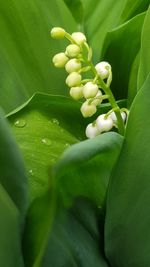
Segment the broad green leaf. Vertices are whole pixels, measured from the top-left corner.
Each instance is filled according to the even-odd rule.
[[[17,207],[21,213],[24,218],[27,209],[28,201],[28,189],[27,180],[24,167],[24,164],[15,140],[13,136],[10,128],[9,125],[4,117],[4,113],[0,112],[0,182],[7,192],[10,197]]]
[[[39,91],[50,93],[65,94],[67,93],[64,81],[64,76],[65,72],[54,68],[52,64],[52,58],[54,54],[64,51],[66,42],[62,40],[52,40],[49,33],[52,27],[57,26],[63,27],[70,32],[76,30],[76,24],[73,18],[65,4],[62,0],[51,1],[47,0],[42,1],[38,0],[33,1],[27,0],[9,0],[5,1],[1,1],[0,24],[1,39],[0,46],[0,70],[1,74],[0,85],[0,103],[6,112],[10,111],[20,105],[30,97],[32,96],[34,92]]]
[[[109,62],[112,66],[113,78],[112,85],[112,89],[117,99],[125,98],[127,97],[129,78],[132,65],[135,58],[140,48],[141,32],[145,15],[145,13],[141,13],[143,14],[138,15],[112,31],[108,32],[108,33],[106,37],[104,46],[103,51],[103,59]]]
[[[127,104],[127,105],[129,109],[133,101],[135,96],[136,96],[137,92],[138,75],[139,67],[140,55],[140,51],[139,51],[135,58],[135,59],[132,65],[129,79],[128,91]]]
[[[71,209],[65,210],[60,205],[57,210],[52,230],[42,264],[41,267],[47,267],[51,266],[55,267],[59,267],[63,266],[68,267],[92,267],[90,266],[99,267],[109,267],[104,257],[103,248],[103,234],[102,215],[98,209],[90,202],[81,198],[76,201]],[[101,225],[99,222],[102,218]]]
[[[52,96],[41,94],[36,94],[33,98],[17,111],[13,112],[9,117],[12,128],[17,141],[23,154],[29,178],[30,194],[31,200],[40,195],[47,189],[49,177],[49,171],[59,157],[66,148],[84,138],[85,127],[86,123],[80,112],[80,104],[70,98],[58,96]]]
[[[149,26],[150,24],[150,8],[149,8],[146,14],[142,31],[141,41],[141,45],[140,62],[139,72],[138,81],[138,88],[139,90],[145,81],[150,71],[150,48],[149,50],[150,44]]]
[[[55,174],[57,178],[57,191],[59,191],[63,199],[67,202],[72,200],[70,199],[79,196],[83,196],[90,199],[98,206],[102,206],[104,201],[106,191],[110,175],[113,168],[117,160],[121,147],[123,138],[119,134],[112,132],[108,133],[105,133],[96,137],[96,138],[84,141],[74,145],[67,149],[62,156],[58,162],[55,167]]]
[[[125,7],[121,15],[120,22],[120,23],[128,20],[140,13],[141,13],[147,10],[150,3],[150,1],[148,0],[133,0],[135,1],[131,0],[127,0]]]
[[[81,0],[64,0],[64,1],[70,10],[74,18],[78,24],[78,30],[82,30],[83,24],[83,6]]]
[[[84,22],[84,30],[88,37],[88,39],[94,51],[94,54],[93,52],[95,62],[98,62],[100,57],[103,44],[106,33],[111,30],[118,25],[119,19],[120,19],[120,15],[123,9],[126,2],[126,0],[116,0],[114,4],[114,0],[101,1],[93,0],[82,0],[84,8],[85,15]]]
[[[22,267],[24,266],[22,257],[21,244],[21,240],[19,220],[19,212],[18,210],[9,196],[0,183],[0,265],[3,266],[12,267],[16,266],[18,267]]]
[[[150,156],[150,118],[149,114],[150,108],[150,74],[141,89],[138,93],[132,105],[127,126],[125,141],[123,145],[119,160],[111,180],[110,183],[107,198],[107,200],[105,234],[105,249],[107,257],[113,266],[130,267],[136,266],[141,267],[150,267],[150,256],[149,252],[150,244],[150,196],[150,166],[149,162]]]

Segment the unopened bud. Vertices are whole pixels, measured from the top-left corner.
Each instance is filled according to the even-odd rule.
[[[76,72],[71,72],[73,73],[69,74],[66,80],[66,84],[70,87],[72,87],[79,86],[81,83],[82,78],[81,75]]]
[[[52,60],[54,64],[55,67],[59,68],[63,68],[66,64],[68,60],[68,57],[64,54],[66,53],[61,52],[63,53],[59,53],[54,56]]]
[[[93,125],[93,123],[89,123],[91,124],[88,124],[86,128],[86,133],[85,131],[87,138],[94,138],[95,137],[100,133],[96,125],[97,124]]]
[[[65,66],[66,71],[69,73],[76,72],[80,70],[81,68],[81,64],[80,60],[73,58],[75,59],[70,59]]]
[[[106,132],[112,129],[113,125],[113,120],[110,118],[105,118],[105,114],[103,114],[99,116],[96,121],[97,128],[98,128],[100,132]]]
[[[86,42],[86,37],[83,33],[79,32],[73,32],[75,33],[71,33],[73,34],[71,35],[74,41],[79,45],[84,44],[82,43]]]
[[[55,39],[63,39],[65,37],[65,33],[66,33],[64,29],[60,27],[54,27],[53,29],[52,27],[51,33],[51,37]]]
[[[77,87],[72,87],[70,90],[70,94],[73,99],[78,100],[82,98],[83,96],[83,86],[79,86]]]
[[[66,51],[67,56],[72,57],[70,58],[74,58],[78,56],[80,52],[80,47],[78,45],[74,44],[71,44],[67,46]]]
[[[111,72],[111,65],[107,62],[103,61],[99,63],[95,66],[95,68],[98,74],[101,78],[101,79],[105,79],[108,78]]]
[[[93,82],[87,82],[84,86],[83,90],[83,94],[86,99],[95,97],[98,91],[98,87],[96,83],[95,85]]]
[[[96,109],[97,110],[95,105],[87,103],[89,102],[87,101],[86,101],[82,104],[81,108],[81,112],[83,116],[83,117],[87,118],[85,117],[90,117],[96,113]]]

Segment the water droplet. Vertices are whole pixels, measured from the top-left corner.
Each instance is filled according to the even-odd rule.
[[[102,206],[99,206],[96,208],[101,209],[102,209]]]
[[[32,169],[30,169],[29,172],[29,173],[32,177],[34,174]]]
[[[26,121],[22,119],[18,119],[20,120],[16,120],[14,124],[16,127],[21,128],[25,127],[26,125]]]
[[[59,125],[59,121],[55,118],[53,118],[52,121],[53,124]]]
[[[69,143],[65,143],[65,148],[70,147],[70,144]]]
[[[42,143],[48,146],[50,146],[52,144],[51,140],[47,138],[43,138],[42,141]]]
[[[64,133],[64,129],[62,127],[60,130],[61,133]]]

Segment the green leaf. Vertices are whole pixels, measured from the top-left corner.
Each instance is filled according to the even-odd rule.
[[[139,67],[140,55],[140,51],[139,51],[135,58],[135,59],[132,65],[129,79],[128,91],[127,104],[127,105],[129,109],[133,101],[135,96],[136,96],[137,92],[138,75]]]
[[[4,189],[0,183],[0,262],[1,266],[13,267],[15,266],[19,267],[23,267],[24,266],[22,257],[21,246],[20,228],[19,221],[19,214],[18,210],[12,201],[7,193]]]
[[[139,90],[145,81],[150,71],[150,48],[149,50],[150,44],[149,28],[150,22],[150,8],[149,8],[146,14],[142,31],[141,45],[140,62],[139,72],[138,81],[138,88]]]
[[[0,112],[0,182],[7,192],[10,197],[17,207],[21,213],[24,218],[27,209],[28,201],[28,189],[27,180],[24,167],[24,164],[15,140],[13,136],[10,128],[2,112]]]
[[[83,6],[81,0],[64,0],[64,1],[70,10],[74,18],[78,24],[78,30],[82,30],[83,18]]]
[[[141,32],[145,15],[145,13],[141,13],[143,14],[138,15],[132,19],[115,29],[107,34],[105,41],[103,53],[103,58],[104,60],[109,62],[112,66],[113,78],[112,85],[112,89],[117,99],[125,98],[127,97],[129,78],[132,65],[135,58],[140,48]]]
[[[101,1],[93,0],[82,0],[83,3],[85,16],[84,21],[84,29],[86,34],[87,34],[90,44],[94,51],[93,53],[95,62],[99,62],[98,61],[100,57],[104,40],[105,37],[107,32],[111,30],[118,25],[119,19],[120,19],[120,15],[123,9],[126,2],[126,0],[116,0],[114,5],[114,0]]]
[[[52,27],[57,26],[63,27],[70,32],[76,30],[76,24],[68,9],[62,0],[50,1],[46,0],[42,1],[38,0],[32,1],[26,0],[10,0],[1,2],[0,27],[1,36],[0,49],[0,70],[1,74],[0,85],[0,104],[6,112],[8,112],[20,105],[30,97],[32,96],[34,92],[39,91],[50,93],[65,94],[67,93],[64,81],[64,70],[62,71],[54,68],[52,64],[52,57],[57,53],[64,51],[66,43],[62,40],[52,40],[49,33]]]
[[[72,146],[66,150],[58,162],[55,167],[55,174],[57,178],[57,182],[58,186],[57,191],[59,191],[63,199],[66,203],[72,199],[77,196],[83,196],[90,199],[98,206],[102,206],[104,201],[106,191],[110,175],[113,168],[117,160],[121,147],[123,138],[119,134],[112,132],[108,133],[105,133],[96,137],[96,138],[84,141]]]
[[[73,207],[65,211],[60,206],[57,210],[52,230],[44,257],[42,263],[41,267],[47,267],[51,266],[55,267],[59,267],[63,266],[68,267],[92,267],[90,266],[99,267],[108,267],[107,263],[104,256],[103,249],[103,226],[99,224],[99,221],[102,216],[97,208],[90,202],[81,198],[76,201]]]
[[[150,74],[141,89],[138,93],[132,105],[127,126],[125,139],[116,169],[110,183],[108,192],[107,201],[105,233],[105,249],[107,257],[113,266],[131,267],[136,266],[143,267],[149,267],[150,263],[150,256],[149,252],[150,244],[150,196],[150,166],[149,162],[150,156],[150,118],[149,114],[150,106]]]
[[[66,148],[84,138],[85,134],[84,133],[86,123],[79,110],[80,104],[70,98],[58,96],[53,96],[41,94],[36,94],[33,98],[17,110],[10,114],[9,118],[14,134],[23,154],[29,178],[30,195],[31,201],[36,197],[41,195],[46,189],[47,191],[49,176],[49,172],[51,168]]]
[[[121,15],[120,22],[121,23],[126,21],[130,19],[138,14],[143,12],[147,10],[150,3],[149,0],[133,0],[135,1],[131,0],[127,0],[126,3],[126,4],[123,11]]]

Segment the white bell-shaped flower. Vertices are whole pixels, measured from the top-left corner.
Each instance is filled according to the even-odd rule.
[[[83,96],[83,86],[79,86],[77,87],[72,87],[70,90],[70,94],[73,99],[78,100],[82,98]]]
[[[61,53],[56,54],[53,58],[52,60],[54,64],[55,67],[59,68],[63,68],[65,66],[69,59],[68,58],[65,54],[66,53],[61,52]]]
[[[81,85],[82,76],[78,73],[76,72],[71,72],[73,73],[69,74],[66,80],[66,84],[70,87],[75,87]]]
[[[75,42],[79,45],[82,45],[85,41],[86,43],[86,37],[83,33],[79,32],[74,32],[74,34],[73,32],[71,36]]]
[[[76,72],[80,70],[81,68],[81,64],[80,60],[79,60],[75,58],[74,59],[70,59],[65,66],[66,71],[69,73]]]
[[[86,99],[95,97],[98,92],[98,85],[93,83],[94,82],[87,82],[84,86],[83,90],[83,94]]]
[[[92,138],[96,137],[99,133],[99,131],[96,125],[96,124],[91,123],[87,125],[85,133],[86,133],[87,138]]]
[[[55,39],[63,39],[65,36],[66,31],[64,29],[60,27],[54,27],[53,29],[52,27],[51,33],[51,37]]]
[[[94,104],[96,106],[100,105],[102,103],[102,99],[101,98],[102,94],[101,90],[98,90],[97,95],[96,93],[95,99],[92,100],[92,104]]]
[[[87,103],[89,102],[87,101],[85,101],[82,105],[80,111],[81,109],[81,112],[83,116],[83,117],[87,118],[85,117],[90,117],[95,114],[97,110],[95,105]]]
[[[117,124],[117,118],[115,112],[113,111],[108,117],[112,119],[115,125]],[[123,110],[121,113],[121,116],[123,120],[124,123],[125,121],[127,116],[125,112]]]
[[[71,44],[67,46],[66,51],[67,56],[73,58],[77,57],[81,51],[79,46],[75,44]]]
[[[96,64],[95,68],[98,74],[101,78],[101,79],[105,79],[109,77],[111,73],[111,65],[107,62],[103,61],[101,62],[97,64]]]
[[[100,132],[106,132],[112,129],[113,125],[113,121],[112,119],[108,117],[109,118],[105,118],[105,115],[107,114],[103,114],[101,115],[96,119],[96,123],[97,127],[98,128]]]

